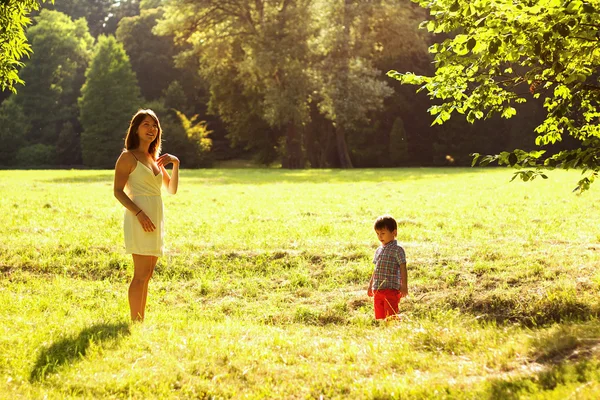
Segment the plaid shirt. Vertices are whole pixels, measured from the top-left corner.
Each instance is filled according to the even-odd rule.
[[[398,245],[396,240],[394,240],[383,246],[381,246],[376,250],[373,262],[375,264],[375,268],[373,278],[372,290],[392,289],[396,290],[400,290],[401,284],[400,265],[407,262],[406,261],[404,249]]]

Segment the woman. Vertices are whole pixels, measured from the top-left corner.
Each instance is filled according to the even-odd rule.
[[[114,195],[126,209],[124,220],[124,235],[127,254],[132,254],[134,266],[134,274],[128,293],[132,321],[144,321],[148,284],[158,259],[163,253],[163,205],[161,197],[161,186],[164,185],[168,193],[175,194],[178,188],[179,158],[169,154],[159,156],[161,149],[161,128],[158,118],[152,110],[139,110],[132,118],[125,140],[125,149],[116,162],[114,182]],[[172,176],[167,173],[165,166],[173,163]]]

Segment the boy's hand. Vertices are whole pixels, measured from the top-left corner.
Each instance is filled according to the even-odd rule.
[[[403,298],[408,296],[408,288],[406,287],[401,287],[399,293],[400,291],[400,297]]]
[[[370,284],[367,290],[367,294],[369,297],[373,297],[373,292],[371,287]]]

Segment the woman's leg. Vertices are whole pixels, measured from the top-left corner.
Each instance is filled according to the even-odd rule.
[[[133,254],[134,274],[129,289],[129,300],[131,315],[131,319],[134,321],[143,321],[144,317],[144,311],[143,307],[145,306],[144,289],[152,274],[155,263],[152,256],[148,256]]]
[[[153,274],[155,267],[157,263],[158,257],[152,256],[150,256],[152,260],[152,267],[150,273],[147,278],[144,284],[142,300],[142,320],[144,319],[145,315],[146,299],[147,301],[148,285],[150,280]]]

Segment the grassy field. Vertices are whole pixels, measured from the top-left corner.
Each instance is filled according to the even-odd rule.
[[[301,171],[226,169],[182,171],[179,194],[165,197],[168,254],[160,260],[150,287],[145,323],[130,325],[126,293],[133,266],[130,257],[123,253],[122,208],[112,194],[112,171],[0,171],[0,398],[145,398],[502,399],[595,399],[600,397],[600,234],[598,227],[600,186],[579,196],[570,192],[579,177],[578,172],[552,172],[549,180],[510,183],[510,169],[464,169],[320,170]],[[371,223],[382,213],[392,213],[399,222],[399,240],[407,253],[410,296],[401,302],[402,322],[376,322],[365,290],[372,270],[371,260],[377,244]]]

